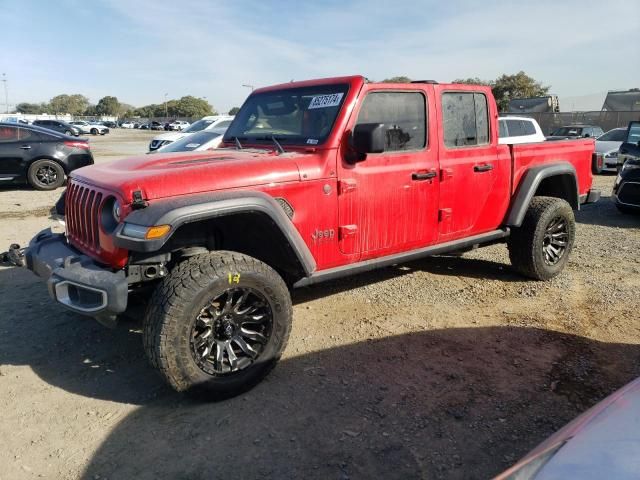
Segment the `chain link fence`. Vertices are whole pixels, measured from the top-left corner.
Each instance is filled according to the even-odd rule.
[[[545,134],[549,134],[558,127],[576,124],[585,124],[599,126],[606,132],[611,129],[619,127],[626,127],[630,121],[640,121],[640,111],[585,111],[583,112],[562,112],[558,113],[548,112],[520,113],[505,113],[504,116],[522,116],[532,118],[536,120]]]

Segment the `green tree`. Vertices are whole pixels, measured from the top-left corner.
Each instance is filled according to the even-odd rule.
[[[404,76],[394,76],[396,77],[391,77],[383,80],[382,83],[410,83],[411,81],[410,77]]]
[[[190,96],[185,96],[176,101],[174,106],[175,116],[186,117],[201,117],[214,114],[215,112],[211,105],[206,100]]]
[[[30,103],[25,102],[19,103],[16,107],[16,112],[26,114],[37,114],[48,113],[49,109],[49,105],[45,103]]]
[[[461,79],[457,79],[452,82],[455,83],[466,84],[473,85],[479,85],[492,86],[493,82],[491,81],[483,80],[477,77],[470,77],[472,78]]]
[[[52,98],[50,101],[51,113],[61,114],[68,113],[74,115],[81,115],[85,112],[89,105],[89,99],[81,94],[73,94],[71,95],[63,94]]]
[[[493,82],[492,87],[493,93],[500,111],[506,111],[510,100],[520,98],[538,97],[548,95],[551,86],[545,86],[528,75],[523,71],[513,75],[502,75]]]
[[[98,115],[108,115],[113,116],[118,115],[120,104],[117,97],[111,96],[106,96],[101,98],[95,108]]]
[[[117,114],[120,117],[126,117],[132,115],[135,108],[134,106],[124,103],[119,103],[119,106]]]
[[[228,115],[235,115],[239,112],[240,108],[238,107],[234,107],[229,110]]]

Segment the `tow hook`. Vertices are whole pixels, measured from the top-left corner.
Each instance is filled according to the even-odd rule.
[[[4,263],[9,263],[16,266],[21,267],[25,267],[25,262],[24,253],[25,249],[20,247],[20,245],[16,244],[11,244],[8,251],[0,254],[0,260]]]

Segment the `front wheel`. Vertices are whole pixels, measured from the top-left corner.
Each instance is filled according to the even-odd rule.
[[[523,275],[538,280],[547,280],[553,278],[561,272],[566,264],[575,239],[575,220],[572,208],[565,200],[553,197],[546,197],[540,196],[532,199],[521,226],[513,229],[508,241],[509,256],[514,269]]]
[[[284,281],[272,268],[254,258],[233,252],[220,251],[191,257],[179,264],[157,288],[151,299],[144,319],[143,336],[145,350],[152,364],[175,390],[184,391],[214,400],[232,397],[251,388],[262,380],[272,369],[280,358],[288,340],[291,327],[292,307],[289,292]]]
[[[90,130],[90,133],[93,135],[97,135],[99,133],[97,129],[94,128]]]

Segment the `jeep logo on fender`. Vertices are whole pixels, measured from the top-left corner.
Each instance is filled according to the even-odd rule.
[[[334,229],[330,229],[320,230],[316,229],[311,235],[314,242],[316,242],[316,243],[325,239],[333,239],[335,235],[335,233]]]

